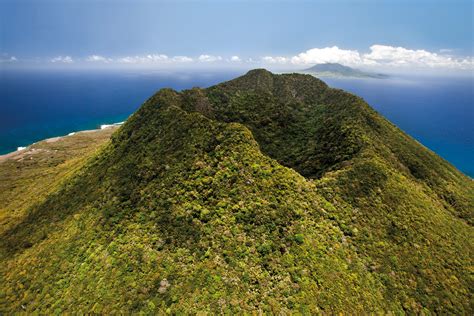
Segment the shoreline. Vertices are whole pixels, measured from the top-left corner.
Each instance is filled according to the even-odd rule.
[[[83,130],[75,132],[68,133],[67,135],[51,137],[38,141],[26,146],[19,146],[16,151],[14,151],[4,154],[0,155],[0,162],[4,161],[19,155],[26,153],[30,150],[32,146],[44,142],[49,143],[53,143],[62,139],[79,134],[99,132],[106,129],[115,128],[124,125],[125,121],[116,123],[108,124],[101,124],[98,129]]]

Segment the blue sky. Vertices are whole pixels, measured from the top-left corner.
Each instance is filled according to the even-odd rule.
[[[408,65],[472,69],[473,41],[473,2],[456,0],[438,1],[195,1],[143,1],[5,0],[0,0],[0,57],[3,64],[48,63],[71,65],[84,63],[121,64],[171,64],[204,62],[220,64],[227,63],[266,63],[290,66],[334,61],[362,67]]]

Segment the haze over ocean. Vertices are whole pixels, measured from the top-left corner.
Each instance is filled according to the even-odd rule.
[[[98,128],[102,124],[108,124],[123,121],[131,114],[149,97],[160,88],[169,87],[178,90],[199,86],[206,87],[242,75],[244,71],[224,72],[208,71],[179,72],[137,71],[79,71],[3,71],[0,77],[0,154],[4,154],[46,138],[64,135],[75,131]],[[330,86],[344,89],[362,97],[379,112],[403,130],[470,176],[474,177],[474,112],[474,77],[445,78],[437,77],[393,77],[389,79],[346,79],[328,78],[324,79]]]

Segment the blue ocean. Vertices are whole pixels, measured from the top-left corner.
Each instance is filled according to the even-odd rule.
[[[196,86],[206,87],[242,74],[243,72],[230,72],[202,71],[196,72],[96,71],[10,71],[0,70],[0,154],[7,153],[45,138],[64,135],[76,131],[97,128],[101,125],[123,121],[132,113],[150,96],[160,88],[169,87],[179,90]],[[343,89],[361,96],[380,113],[423,144],[450,162],[466,174],[474,178],[474,77],[459,78],[453,77],[418,77],[396,76],[385,79],[339,79],[333,78],[323,79],[331,86]]]

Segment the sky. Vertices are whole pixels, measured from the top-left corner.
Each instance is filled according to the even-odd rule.
[[[76,0],[0,0],[0,67],[129,67],[133,66],[156,67],[226,66],[247,67],[258,65],[271,65],[290,68],[299,68],[317,63],[336,62],[361,68],[420,69],[458,70],[473,72],[473,1],[456,0],[344,1],[340,0],[326,1],[204,1]]]

